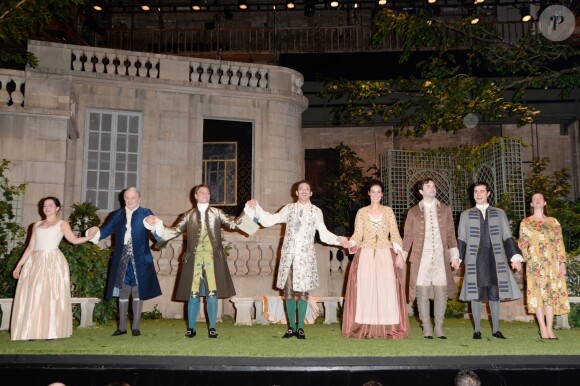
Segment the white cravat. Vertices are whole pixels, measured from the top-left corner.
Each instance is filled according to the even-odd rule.
[[[125,207],[126,219],[126,231],[124,237],[124,244],[126,245],[131,242],[131,234],[132,228],[131,221],[133,212],[139,208],[139,204],[135,209],[131,210],[129,208]]]
[[[484,203],[486,204],[476,204],[477,209],[479,209],[482,214],[484,219],[485,219],[486,211],[489,206],[490,206],[489,203]]]
[[[311,203],[304,204],[298,203],[299,205],[299,217],[302,218],[306,210],[310,208],[311,204]]]
[[[435,204],[437,201],[438,200],[434,200],[430,202],[424,200],[420,203],[422,203],[423,207],[427,209],[431,209]]]
[[[201,217],[201,229],[203,230],[205,226],[205,220],[204,222],[205,217],[205,213],[207,210],[209,206],[209,203],[201,203],[203,204],[198,203],[197,206],[198,210],[200,211]]]

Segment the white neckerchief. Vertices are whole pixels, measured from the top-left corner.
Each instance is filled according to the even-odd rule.
[[[429,203],[424,200],[421,201],[421,203],[425,209],[430,209],[434,207],[438,202],[438,201],[439,200],[435,199]]]
[[[484,203],[486,204],[476,204],[476,208],[479,209],[482,214],[484,219],[485,219],[486,212],[487,208],[491,205],[488,203]]]
[[[304,215],[310,207],[312,203],[302,204],[298,202],[297,202],[299,206],[299,217],[303,217]]]
[[[205,220],[204,222],[205,217],[205,213],[207,210],[209,206],[209,203],[198,203],[197,205],[197,209],[198,209],[201,215],[201,229],[203,230],[205,226]]]
[[[131,210],[129,208],[125,207],[126,219],[126,231],[124,237],[124,243],[125,245],[130,243],[131,241],[131,234],[132,228],[131,224],[132,216],[133,212],[139,208],[139,204],[135,209]]]

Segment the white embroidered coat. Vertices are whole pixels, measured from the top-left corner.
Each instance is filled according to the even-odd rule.
[[[293,272],[293,281],[292,286],[294,291],[301,292],[311,291],[319,286],[319,281],[316,256],[314,248],[315,234],[317,230],[322,242],[332,245],[339,245],[338,236],[328,231],[324,223],[322,212],[319,208],[312,204],[304,205],[293,203],[287,205],[275,214],[270,214],[258,206],[256,212],[260,225],[267,227],[279,223],[286,223],[285,237],[282,248],[276,287],[283,290],[292,266]],[[300,217],[300,209],[304,210]]]

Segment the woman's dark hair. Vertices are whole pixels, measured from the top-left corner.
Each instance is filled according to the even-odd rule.
[[[371,188],[374,186],[379,186],[381,189],[381,191],[384,191],[384,186],[382,182],[376,179],[372,179],[368,184],[368,192],[370,192]]]
[[[61,204],[59,199],[55,197],[51,196],[50,196],[43,198],[40,202],[40,207],[42,207],[47,200],[52,200],[54,203],[56,207],[61,208]]]

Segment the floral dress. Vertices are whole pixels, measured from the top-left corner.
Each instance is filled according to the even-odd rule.
[[[566,261],[566,253],[563,241],[561,227],[559,223],[555,218],[549,217],[545,221],[538,220],[531,216],[526,218],[521,222],[520,229],[519,245],[526,263],[527,297],[528,312],[535,313],[537,307],[551,306],[555,315],[567,314],[570,310],[565,277],[559,274],[559,264]]]

